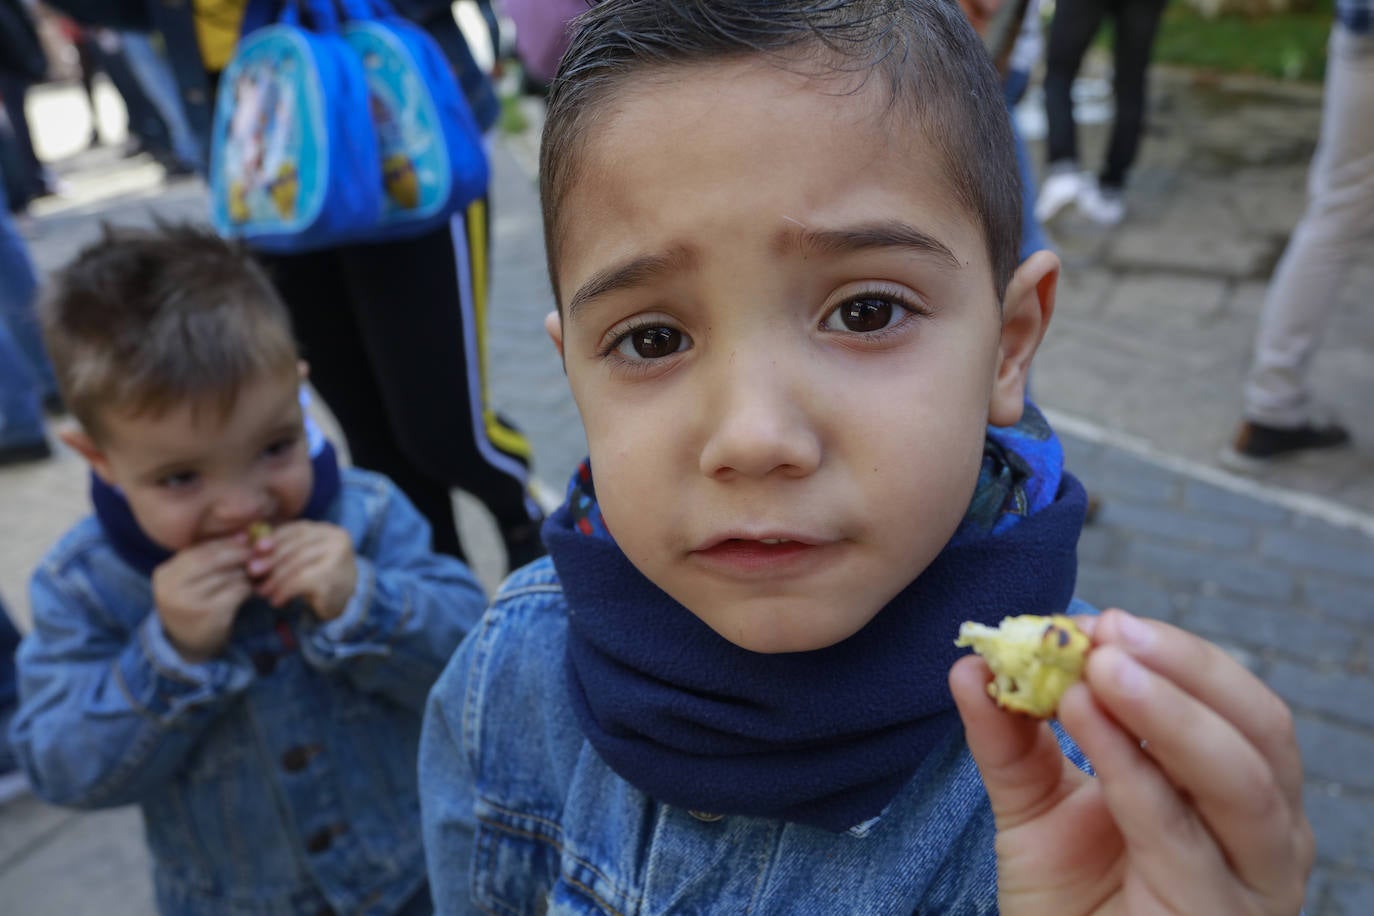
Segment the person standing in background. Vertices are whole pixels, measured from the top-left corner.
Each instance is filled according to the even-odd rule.
[[[175,77],[161,52],[146,33],[128,30],[118,34],[121,55],[143,95],[165,125],[170,146],[170,156],[162,162],[169,172],[176,175],[193,174],[203,157],[198,139],[192,131],[185,115],[177,88]]]
[[[1120,223],[1125,215],[1124,190],[1128,173],[1136,157],[1144,124],[1147,72],[1165,0],[1057,0],[1049,36],[1044,92],[1048,131],[1048,173],[1037,202],[1036,216],[1043,224],[1071,203],[1094,222],[1108,226]],[[1086,53],[1105,16],[1113,19],[1113,86],[1116,111],[1104,167],[1096,179],[1081,168],[1071,90]]]
[[[43,346],[34,311],[34,298],[37,288],[37,278],[23,239],[17,231],[6,204],[4,182],[0,180],[0,467],[44,459],[52,455],[43,424],[42,404],[55,408],[60,404],[53,371]]]
[[[25,104],[28,89],[46,76],[47,60],[29,11],[23,0],[0,0],[0,106],[8,122],[9,135],[3,139],[9,148],[4,168],[9,172],[8,197],[11,212],[22,212],[31,200],[53,192],[54,188],[34,150]]]
[[[1017,35],[1007,59],[1006,71],[1002,78],[1004,98],[1012,124],[1018,170],[1022,184],[1022,236],[1021,255],[1023,259],[1038,251],[1052,247],[1035,212],[1037,193],[1036,176],[1022,131],[1016,119],[1015,108],[1021,101],[1029,85],[1032,72],[1039,62],[1044,50],[1044,44],[1040,18],[1040,0],[1027,0]]]
[[[1374,0],[1336,0],[1336,17],[1329,40],[1321,132],[1309,171],[1307,207],[1273,275],[1261,315],[1251,366],[1244,387],[1244,415],[1229,449],[1222,451],[1223,462],[1250,471],[1276,458],[1306,451],[1342,446],[1350,442],[1350,431],[1334,420],[1322,418],[1314,408],[1307,375],[1322,333],[1352,267],[1367,253],[1374,231]]]

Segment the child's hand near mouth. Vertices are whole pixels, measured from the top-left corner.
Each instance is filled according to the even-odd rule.
[[[345,530],[333,524],[296,520],[272,531],[267,536],[254,539],[247,569],[256,592],[278,608],[296,598],[304,600],[316,617],[323,622],[341,615],[356,587],[357,571],[352,541]]]

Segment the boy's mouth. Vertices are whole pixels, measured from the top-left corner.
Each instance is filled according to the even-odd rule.
[[[772,536],[768,537],[724,537],[707,542],[693,552],[693,556],[713,569],[732,574],[791,574],[802,571],[826,545],[812,542],[797,537]]]
[[[704,540],[694,551],[699,552],[711,551],[723,545],[736,544],[752,544],[770,546],[779,546],[791,544],[807,547],[820,545],[821,540],[816,538],[799,534],[794,532],[768,531],[758,533],[742,531],[730,531]]]

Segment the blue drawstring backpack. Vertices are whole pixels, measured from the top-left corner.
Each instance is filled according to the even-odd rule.
[[[244,239],[251,247],[277,254],[415,236],[439,225],[486,191],[487,165],[479,131],[444,56],[426,32],[393,13],[382,0],[343,0],[344,19],[337,15],[333,0],[289,0],[278,10],[272,0],[255,0],[246,12],[242,39],[221,79],[212,141],[211,180],[211,221],[221,236]]]
[[[376,130],[381,166],[383,206],[379,227],[368,239],[388,239],[414,235],[448,222],[449,217],[486,193],[489,170],[479,128],[446,57],[428,33],[394,12],[384,0],[342,0],[347,20],[341,32],[362,62],[369,89],[369,110]]]
[[[331,0],[303,0],[284,4],[276,21],[271,21],[271,4],[252,3],[245,14],[244,33],[220,80],[212,132],[210,172],[211,222],[220,236],[243,239],[253,248],[276,253],[291,253],[332,246],[378,223],[383,209],[380,183],[365,179],[379,168],[377,136],[366,116],[369,92],[361,61],[340,33],[340,25]]]

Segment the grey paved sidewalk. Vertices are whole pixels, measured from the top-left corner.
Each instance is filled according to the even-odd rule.
[[[1180,624],[1222,643],[1291,702],[1307,766],[1306,803],[1318,833],[1319,859],[1306,910],[1314,916],[1374,914],[1374,672],[1374,476],[1368,435],[1357,449],[1273,471],[1264,481],[1239,480],[1214,470],[1211,457],[1229,433],[1265,274],[1301,207],[1301,178],[1315,126],[1315,95],[1199,88],[1168,74],[1155,82],[1155,117],[1125,227],[1104,236],[1068,218],[1054,227],[1068,264],[1060,310],[1036,370],[1037,397],[1061,420],[1072,468],[1103,501],[1103,510],[1081,541],[1080,594],[1096,604],[1115,604]],[[490,361],[497,406],[532,434],[540,476],[556,486],[583,452],[583,441],[559,365],[538,323],[550,307],[528,143],[506,141],[495,155],[494,290]],[[150,910],[140,823],[132,810],[72,814],[26,799],[0,808],[0,907],[6,914],[140,914]],[[33,561],[84,507],[81,464],[72,455],[45,464],[0,472],[0,589],[13,601]],[[140,166],[86,159],[72,178],[91,194],[91,204],[44,215],[34,227],[34,248],[45,265],[57,264],[91,233],[96,215],[146,219],[150,211],[198,215],[202,191],[193,181],[160,192]],[[1374,420],[1374,316],[1365,305],[1374,293],[1374,273],[1363,272],[1345,298],[1339,327],[1318,365],[1318,385],[1363,430]],[[463,503],[464,528],[486,524],[479,509]],[[494,557],[478,558],[479,572],[491,582]],[[126,190],[113,200],[104,195],[112,181]],[[1089,130],[1083,149],[1095,150],[1097,137]]]
[[[1242,384],[1268,277],[1304,204],[1305,178],[1319,123],[1320,94],[1310,87],[1278,87],[1250,80],[1199,83],[1190,72],[1156,68],[1149,130],[1127,193],[1128,221],[1106,233],[1069,213],[1049,227],[1065,262],[1064,281],[1051,331],[1036,361],[1038,398],[1092,423],[1143,438],[1160,451],[1215,467],[1217,452],[1228,442],[1240,416]],[[1374,263],[1361,264],[1342,295],[1312,370],[1316,396],[1347,420],[1357,439],[1356,447],[1279,463],[1256,478],[1263,483],[1312,495],[1374,514],[1374,276]],[[1095,165],[1105,145],[1104,124],[1083,131],[1084,164]]]

